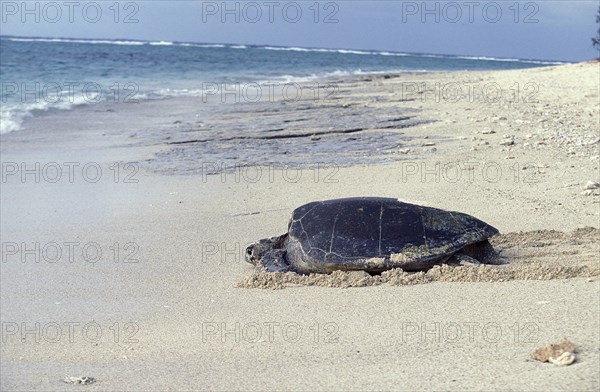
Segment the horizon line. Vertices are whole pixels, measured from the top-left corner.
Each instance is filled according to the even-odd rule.
[[[88,38],[66,37],[38,36],[25,36],[0,34],[0,39],[10,38],[23,39],[42,39],[72,41],[104,41],[115,42],[124,41],[144,43],[158,43],[163,42],[173,44],[217,45],[223,45],[227,47],[236,46],[244,46],[260,48],[270,47],[281,48],[296,48],[309,50],[356,51],[365,52],[365,54],[371,54],[392,53],[402,55],[426,55],[453,58],[462,58],[474,60],[505,61],[531,61],[560,64],[571,64],[595,60],[595,58],[579,61],[528,58],[508,57],[494,57],[483,55],[461,54],[427,53],[429,52],[406,52],[394,50],[383,50],[367,49],[345,48],[315,47],[305,46],[286,46],[271,44],[261,44],[210,42],[184,41],[172,40],[150,40],[130,38]]]

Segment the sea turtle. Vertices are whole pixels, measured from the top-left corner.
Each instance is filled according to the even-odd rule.
[[[489,237],[498,233],[497,229],[474,217],[463,213],[410,204],[391,198],[369,197],[356,197],[312,202],[295,209],[288,225],[288,232],[280,236],[261,240],[248,246],[245,255],[246,261],[255,265],[262,265],[270,272],[327,273],[337,270],[362,270],[372,273],[376,273],[394,268],[400,268],[408,271],[423,270],[442,263],[474,264],[498,262],[497,254],[488,241]]]

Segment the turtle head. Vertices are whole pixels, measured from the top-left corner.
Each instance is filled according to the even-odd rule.
[[[261,249],[260,242],[255,243],[251,244],[250,245],[246,247],[245,254],[245,260],[249,263],[255,265],[257,264],[265,250]]]
[[[258,264],[265,253],[271,250],[281,249],[283,240],[287,235],[284,235],[260,240],[247,246],[245,252],[245,258],[246,262],[254,265]]]

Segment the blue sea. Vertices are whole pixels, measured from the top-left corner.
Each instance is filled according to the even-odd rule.
[[[324,77],[376,73],[421,72],[512,69],[562,64],[558,62],[534,60],[404,53],[383,51],[215,44],[180,42],[158,42],[123,40],[96,40],[10,37],[0,37],[0,70],[2,107],[0,133],[18,131],[27,118],[51,111],[72,109],[101,102],[138,101],[207,94],[210,85],[256,82],[290,83],[314,80]]]

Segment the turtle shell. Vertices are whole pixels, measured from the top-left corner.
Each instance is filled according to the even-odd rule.
[[[372,198],[350,198],[312,202],[294,210],[288,228],[287,258],[289,263],[298,269],[318,272],[339,269],[361,269],[375,271],[399,267],[407,270],[424,268],[449,257],[465,246],[485,240],[499,231],[481,220],[467,214],[411,204],[402,202],[396,199],[370,197]]]

